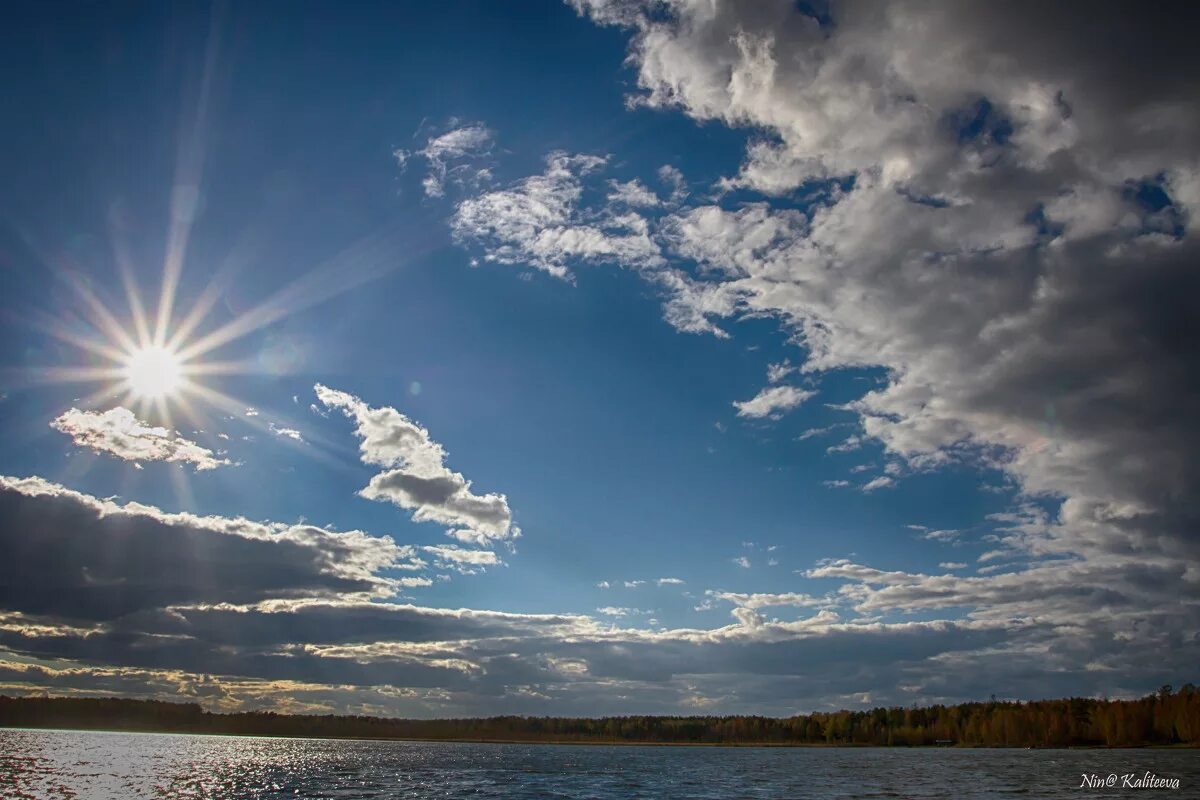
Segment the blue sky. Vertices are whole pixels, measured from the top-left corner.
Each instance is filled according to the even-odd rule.
[[[177,696],[181,673],[224,683],[216,705],[433,713],[791,710],[972,696],[1134,692],[1163,683],[1196,651],[1195,568],[1187,496],[1197,474],[1180,412],[1194,392],[1170,298],[1193,285],[1195,149],[1176,136],[1194,110],[1167,85],[1141,103],[1108,83],[1100,56],[1040,57],[998,79],[956,48],[948,63],[917,57],[902,21],[919,7],[871,15],[852,5],[818,21],[788,4],[707,12],[687,4],[596,3],[263,5],[23,9],[3,37],[13,122],[1,128],[0,271],[4,285],[0,470],[19,516],[41,502],[98,520],[123,514],[239,546],[260,536],[213,519],[252,520],[319,550],[320,576],[352,574],[360,586],[257,584],[154,601],[110,619],[43,605],[12,576],[2,687]],[[153,400],[84,342],[117,343],[98,312],[136,330],[121,276],[128,275],[154,320],[172,263],[179,269],[169,333],[207,298],[212,307],[174,349],[236,330],[194,362],[234,366],[189,377],[201,389]],[[220,601],[270,615],[279,631],[222,664],[81,647],[67,629],[149,637],[166,630],[136,615],[217,614]],[[426,621],[492,613],[516,628],[563,616],[550,633],[528,634],[503,666],[496,632],[408,638],[397,626],[330,642],[283,625],[278,603],[353,615],[390,603]],[[71,573],[37,578],[92,597],[103,569],[126,601],[146,580],[81,547]],[[1020,62],[981,5],[927,34]],[[338,677],[349,647],[386,673],[390,658],[439,670],[455,658],[455,680]],[[1099,619],[1172,644],[1153,674],[1127,660]],[[257,661],[303,645],[317,649],[310,673],[277,673]],[[1108,112],[1115,107],[1160,129],[1154,142],[1133,143]],[[389,537],[401,551],[349,550],[325,530]],[[1031,654],[1089,630],[1053,665]],[[194,577],[207,561],[190,550],[166,567]],[[855,62],[856,36],[874,32],[888,44]],[[64,626],[53,648],[32,641],[33,624]],[[108,368],[111,374],[61,381],[79,367]],[[1078,273],[1106,255],[1099,286]],[[1139,286],[1119,260],[1151,265]],[[614,667],[622,647],[646,652]],[[205,642],[197,620],[181,635]]]

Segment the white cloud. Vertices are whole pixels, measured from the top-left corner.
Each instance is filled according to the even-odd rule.
[[[596,612],[602,615],[616,617],[623,617],[641,615],[645,615],[653,612],[635,608],[607,606],[598,608],[597,607]]]
[[[737,401],[733,403],[739,417],[754,418],[763,418],[786,412],[795,409],[806,400],[814,396],[816,392],[792,386],[774,386],[762,389],[754,398],[747,401]]]
[[[921,3],[834,6],[834,24],[823,28],[789,2],[703,5],[574,0],[574,7],[601,23],[627,27],[640,92],[632,102],[767,132],[751,141],[742,168],[722,185],[782,198],[806,192],[805,211],[753,202],[734,208],[703,204],[674,213],[659,228],[672,253],[702,267],[706,294],[723,302],[692,308],[693,321],[747,314],[776,317],[809,353],[800,370],[814,377],[841,368],[882,367],[888,378],[853,404],[866,434],[915,470],[965,460],[1003,469],[1024,491],[1061,500],[1059,521],[1024,535],[1027,548],[1101,556],[1144,549],[1191,559],[1199,463],[1190,411],[1195,395],[1177,334],[1192,314],[1182,298],[1194,295],[1200,150],[1189,133],[1200,121],[1191,85],[1194,68],[1157,42],[1174,33],[1166,16],[1131,30],[1117,6],[1088,17],[1089,35],[1079,34],[1067,9],[1054,10],[1052,20],[965,4],[937,14]],[[1153,52],[1165,65],[1154,69],[1132,54],[1126,70],[1100,42],[1114,29],[1127,53]],[[688,296],[674,297],[673,318],[688,318]],[[1144,186],[1157,192],[1159,208],[1138,199]]]
[[[219,467],[232,465],[231,461],[167,428],[149,425],[141,421],[128,409],[119,406],[102,413],[71,408],[50,422],[51,427],[71,437],[75,445],[101,452],[129,461],[161,461],[191,464],[198,471],[210,470]]]
[[[448,179],[460,183],[478,183],[491,177],[488,168],[473,168],[465,164],[450,165],[454,162],[476,159],[490,154],[493,144],[493,132],[483,125],[477,123],[453,127],[444,133],[428,138],[424,147],[416,151],[396,150],[393,154],[399,166],[403,169],[413,156],[424,157],[429,169],[422,183],[425,194],[431,197],[442,197],[445,193],[445,185]]]
[[[461,474],[445,467],[446,451],[432,439],[427,430],[395,409],[388,407],[372,408],[355,396],[317,384],[315,390],[318,398],[326,407],[338,409],[356,422],[355,433],[361,440],[360,450],[363,462],[388,468],[373,477],[360,494],[367,499],[387,501],[412,512],[414,522],[432,521],[447,527],[450,536],[464,542],[485,545],[518,537],[520,531],[512,522],[512,516],[505,495],[496,493],[480,495],[472,493],[472,483]]]
[[[620,203],[634,208],[641,207],[652,208],[660,206],[662,202],[657,195],[638,179],[634,179],[626,182],[610,181],[611,190],[607,198],[611,203]]]
[[[685,199],[688,194],[687,184],[683,173],[677,168],[671,165],[663,165],[658,169],[657,173],[659,180],[670,188],[670,201],[673,203],[678,203]]]
[[[731,559],[733,563],[742,568],[750,568],[751,564],[750,560],[745,556],[739,556]]]
[[[863,438],[856,435],[851,435],[838,444],[827,447],[826,452],[828,454],[851,452],[860,449],[863,443]]]
[[[801,607],[811,607],[828,605],[830,601],[824,598],[819,598],[800,593],[739,593],[711,590],[707,590],[706,595],[718,600],[730,602],[740,607],[755,609],[784,606]]]
[[[440,569],[451,569],[466,574],[473,574],[477,570],[489,566],[502,565],[503,563],[494,552],[487,550],[472,550],[449,545],[422,546],[421,550],[432,555],[435,560],[435,566]]]
[[[768,382],[773,384],[779,382],[798,369],[798,368],[790,363],[786,358],[783,362],[769,364],[767,371]]]
[[[268,427],[270,432],[277,436],[294,440],[300,442],[304,441],[303,437],[300,431],[296,429],[280,426],[273,422],[269,422]]]
[[[559,152],[548,156],[546,172],[518,182],[507,189],[490,192],[460,202],[451,223],[455,236],[461,242],[478,242],[484,246],[488,260],[506,264],[526,264],[560,278],[569,277],[568,262],[610,262],[647,267],[663,263],[658,246],[649,238],[646,221],[636,213],[594,213],[579,209],[583,177],[605,166],[606,158],[587,155],[570,155]]]
[[[681,579],[670,577],[663,577],[656,580],[657,585],[661,586],[670,585],[682,585],[686,583]]]
[[[862,491],[869,493],[882,488],[887,488],[892,486],[896,483],[893,478],[886,476],[877,476],[861,486]]]
[[[943,529],[931,530],[925,529],[922,535],[922,538],[936,541],[949,542],[953,541],[959,538],[961,532],[955,529]]]

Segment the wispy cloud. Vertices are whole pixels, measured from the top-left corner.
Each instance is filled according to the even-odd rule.
[[[74,444],[132,462],[158,461],[191,464],[198,472],[233,465],[232,461],[164,427],[148,425],[137,418],[132,411],[119,406],[102,413],[71,408],[50,422],[51,427],[71,437]]]
[[[737,401],[733,403],[739,417],[758,419],[778,415],[796,408],[811,397],[815,396],[816,392],[793,386],[774,386],[763,389],[751,399],[746,401]]]

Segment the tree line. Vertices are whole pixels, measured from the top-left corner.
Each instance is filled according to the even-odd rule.
[[[1200,690],[1189,683],[1176,692],[1169,685],[1141,699],[1119,700],[1076,698],[1022,702],[996,701],[917,707],[882,707],[864,711],[820,712],[783,718],[759,716],[637,716],[577,718],[511,716],[425,720],[343,715],[300,715],[269,712],[209,713],[198,704],[112,698],[0,697],[0,726],[304,737],[543,742],[909,746],[941,745],[1023,747],[1200,745]]]

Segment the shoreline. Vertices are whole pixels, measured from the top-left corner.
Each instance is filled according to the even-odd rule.
[[[327,736],[275,735],[247,734],[231,732],[205,732],[107,728],[76,728],[0,725],[0,731],[38,731],[49,732],[183,736],[206,736],[230,738],[303,740],[308,741],[343,741],[466,744],[580,746],[617,747],[671,747],[763,749],[944,750],[1030,750],[1051,751],[1076,750],[1198,750],[1200,746],[1187,744],[1103,745],[1072,745],[1060,747],[1044,747],[955,744],[943,745],[886,745],[842,743],[774,742],[683,742],[620,740],[549,740],[515,739]]]

